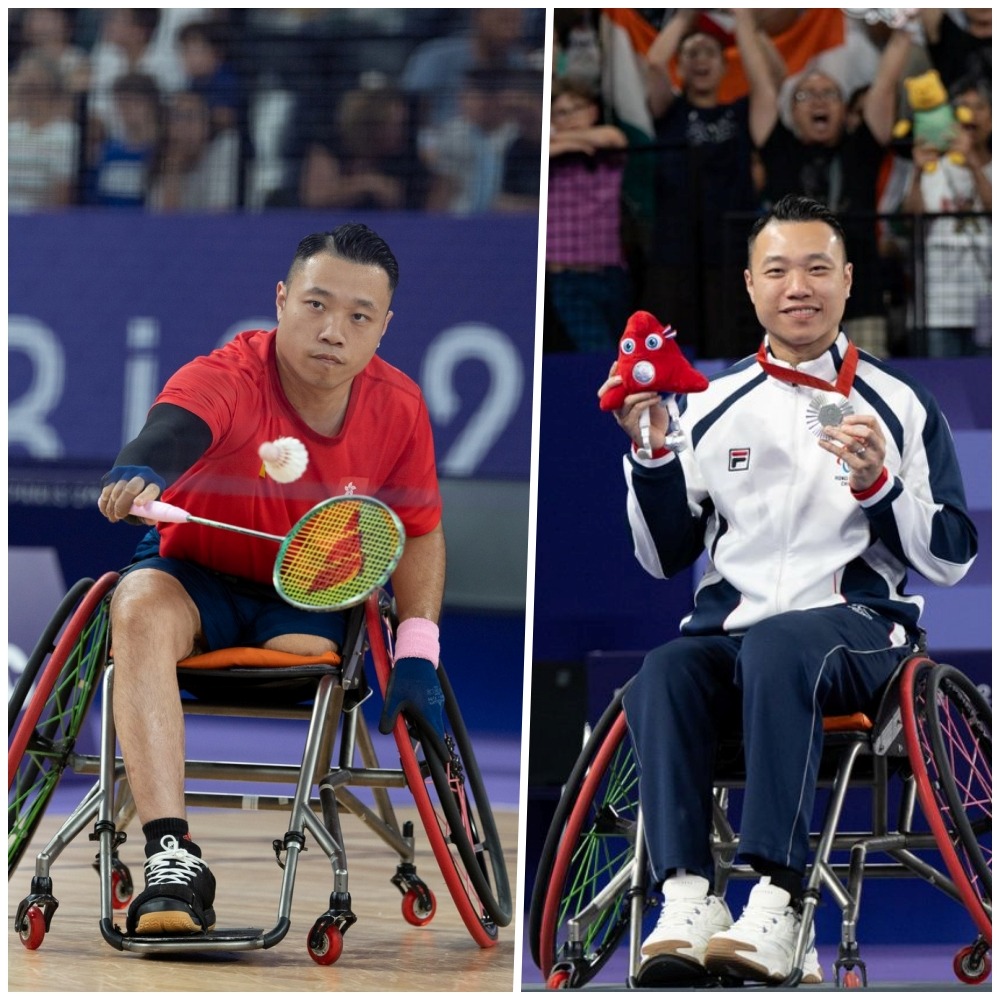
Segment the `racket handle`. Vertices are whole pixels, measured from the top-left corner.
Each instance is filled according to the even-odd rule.
[[[168,503],[153,500],[143,504],[133,504],[130,510],[130,514],[141,518],[154,520],[162,522],[183,523],[188,522],[190,515],[184,509]]]

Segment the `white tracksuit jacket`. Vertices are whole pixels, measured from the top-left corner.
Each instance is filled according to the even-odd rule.
[[[638,561],[653,576],[664,579],[691,565],[706,548],[709,562],[696,591],[695,608],[680,624],[683,634],[741,633],[760,620],[782,612],[842,604],[862,604],[915,631],[923,605],[922,598],[905,593],[907,571],[912,568],[937,585],[953,585],[967,572],[976,554],[976,530],[967,513],[963,486],[950,430],[935,400],[926,390],[862,351],[849,401],[856,413],[876,415],[886,440],[886,480],[872,496],[858,500],[849,488],[847,468],[819,445],[807,422],[807,406],[817,391],[766,375],[753,356],[714,377],[706,391],[682,398],[681,424],[688,438],[688,449],[653,460],[626,454],[627,508]],[[798,369],[833,383],[848,343],[843,332],[827,352]]]

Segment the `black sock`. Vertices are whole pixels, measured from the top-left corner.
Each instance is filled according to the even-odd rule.
[[[800,908],[803,892],[803,872],[788,868],[758,856],[752,856],[747,859],[756,872],[770,878],[770,883],[789,893],[792,907]]]
[[[142,832],[146,839],[145,854],[147,858],[164,850],[162,843],[162,838],[170,836],[177,840],[178,846],[201,858],[201,851],[198,845],[191,840],[187,821],[180,818],[163,818],[151,821],[142,826]]]

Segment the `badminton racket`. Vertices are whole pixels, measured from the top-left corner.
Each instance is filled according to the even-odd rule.
[[[345,495],[323,501],[305,514],[286,535],[280,536],[196,516],[177,506],[159,501],[133,505],[130,513],[141,518],[172,523],[188,523],[216,528],[280,543],[271,578],[278,593],[289,604],[302,609],[316,611],[336,611],[360,603],[375,589],[385,584],[398,564],[405,541],[405,531],[397,515],[381,501],[369,496]]]

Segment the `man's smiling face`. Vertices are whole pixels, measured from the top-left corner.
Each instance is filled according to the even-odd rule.
[[[816,220],[791,222],[771,220],[755,238],[745,278],[747,289],[759,320],[766,331],[772,351],[777,357],[793,363],[817,357],[836,339],[851,285],[853,266],[846,261],[846,249],[837,233],[825,222]]]

